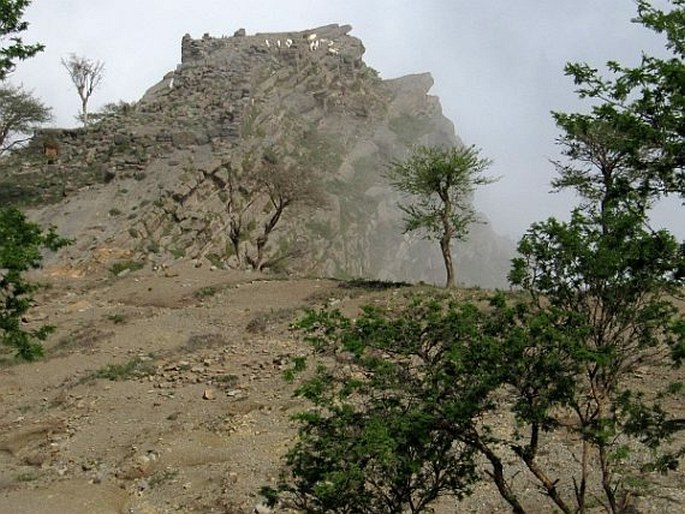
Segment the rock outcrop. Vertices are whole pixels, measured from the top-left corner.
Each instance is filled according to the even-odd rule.
[[[36,220],[55,223],[61,232],[78,242],[64,253],[77,266],[87,265],[95,256],[128,255],[158,263],[181,256],[220,266],[237,266],[256,259],[261,234],[277,208],[265,188],[279,176],[303,189],[287,190],[293,197],[262,249],[271,267],[285,266],[290,270],[328,275],[442,282],[444,273],[436,244],[402,234],[397,194],[390,189],[382,174],[388,163],[404,157],[412,144],[459,144],[452,123],[443,116],[438,98],[428,94],[434,80],[427,73],[383,81],[362,59],[365,50],[361,40],[349,35],[350,26],[330,25],[300,32],[247,34],[241,29],[231,37],[192,39],[188,34],[182,38],[181,64],[145,93],[139,103],[114,105],[102,119],[86,129],[41,131],[27,151],[35,156],[42,175],[52,181],[41,193],[59,201],[36,212]],[[469,243],[457,244],[458,279],[463,283],[502,286],[512,245],[483,225],[474,225]],[[60,150],[48,163],[42,152],[46,144]],[[236,224],[240,224],[240,237],[234,237]]]

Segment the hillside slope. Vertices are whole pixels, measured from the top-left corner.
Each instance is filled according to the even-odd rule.
[[[32,364],[0,359],[0,514],[143,514],[184,513],[251,514],[260,501],[259,488],[274,484],[283,463],[280,458],[294,442],[296,427],[290,417],[306,406],[282,376],[293,357],[308,355],[311,349],[289,325],[304,309],[332,305],[353,316],[363,304],[386,305],[427,286],[382,289],[372,283],[308,279],[277,280],[257,273],[214,270],[178,260],[162,273],[143,269],[118,278],[96,273],[81,278],[41,275],[33,277],[52,286],[41,291],[30,314],[32,326],[48,321],[58,327],[46,343],[46,358]],[[637,511],[645,513],[681,514],[685,505],[685,474],[682,470],[663,476],[656,472],[641,474],[644,496],[638,498]],[[571,495],[572,478],[577,469],[577,439],[555,433],[541,436],[545,459],[554,459],[553,469],[564,493]],[[436,506],[435,512],[505,513],[512,512],[486,479],[458,507],[449,497]],[[531,476],[513,460],[507,463],[509,478],[521,494],[527,513],[542,514],[551,511]],[[682,371],[644,366],[636,378],[636,387],[654,388],[682,378]],[[499,414],[492,424],[494,430],[513,430],[513,420]],[[685,416],[685,406],[676,396],[667,407],[678,416]],[[482,298],[482,291],[453,291],[460,298]],[[589,513],[604,512],[598,503]],[[673,444],[683,445],[682,435]]]

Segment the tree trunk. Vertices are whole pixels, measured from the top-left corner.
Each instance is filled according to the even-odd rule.
[[[443,236],[440,241],[441,250],[446,270],[447,277],[446,284],[446,288],[451,288],[455,287],[455,276],[453,260],[451,248],[451,238],[448,236]]]
[[[486,471],[487,474],[491,476],[501,496],[510,506],[514,514],[527,514],[519,502],[517,497],[511,489],[504,476],[504,468],[501,459],[484,443],[476,436],[472,443],[474,447],[482,453],[488,460],[492,466],[492,471]]]
[[[439,196],[443,203],[442,209],[440,214],[442,226],[442,235],[440,241],[440,245],[446,270],[447,277],[446,282],[446,288],[451,288],[455,287],[456,283],[451,245],[454,233],[454,229],[452,226],[452,219],[453,206],[449,195],[449,191],[445,189],[439,192]]]
[[[89,121],[88,117],[87,104],[87,98],[83,98],[85,99],[82,99],[82,121],[84,125],[84,127],[88,125]]]
[[[290,202],[281,198],[277,200],[271,198],[272,204],[275,210],[273,215],[271,217],[264,225],[262,234],[257,238],[256,243],[257,255],[255,259],[252,259],[252,267],[260,272],[265,266],[265,251],[270,235],[279,221],[285,209],[289,204]]]

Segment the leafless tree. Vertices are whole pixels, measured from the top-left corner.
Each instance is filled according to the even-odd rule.
[[[74,54],[70,54],[69,58],[61,60],[62,65],[68,72],[81,100],[81,112],[79,118],[86,127],[89,123],[88,110],[88,102],[91,96],[101,83],[104,76],[104,63],[100,61],[96,61]]]

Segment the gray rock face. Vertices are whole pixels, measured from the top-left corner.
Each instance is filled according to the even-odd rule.
[[[51,220],[67,235],[80,241],[86,236],[90,254],[78,245],[66,251],[72,261],[85,262],[93,256],[92,248],[113,248],[156,261],[182,256],[224,266],[246,265],[243,257],[254,254],[257,237],[274,209],[272,200],[254,187],[269,164],[269,173],[294,173],[298,180],[315,181],[325,198],[320,202],[294,202],[282,215],[265,248],[273,262],[298,272],[403,280],[442,281],[444,273],[436,243],[402,235],[397,194],[390,189],[382,174],[391,161],[405,157],[411,144],[459,144],[452,123],[443,116],[438,98],[427,94],[434,83],[429,73],[384,80],[363,62],[364,46],[360,40],[349,35],[350,26],[330,25],[304,31],[248,35],[241,29],[232,37],[192,39],[188,34],[182,38],[181,64],[155,85],[134,105],[120,108],[86,130],[39,133],[32,147],[36,153],[45,137],[60,144],[59,169],[73,183],[65,201],[42,210],[36,217]],[[470,243],[457,245],[458,280],[488,286],[502,285],[512,245],[482,225],[475,225]],[[243,224],[244,239],[236,249],[229,235],[239,219]],[[100,226],[96,220],[105,212],[111,213]],[[73,218],[76,203],[80,206],[79,221]],[[121,214],[112,217],[113,207]]]

